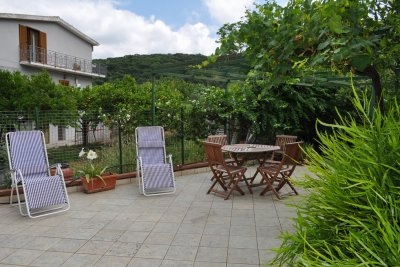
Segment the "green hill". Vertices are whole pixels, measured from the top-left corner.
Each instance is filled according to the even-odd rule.
[[[138,83],[151,81],[153,76],[157,79],[163,76],[172,76],[177,77],[194,82],[199,82],[199,81],[218,84],[225,83],[229,80],[242,79],[247,72],[249,67],[240,56],[234,56],[221,59],[203,69],[196,68],[195,66],[201,64],[208,57],[198,54],[153,54],[149,55],[128,55],[121,57],[102,59],[94,59],[93,62],[107,67],[107,77],[104,79],[95,79],[93,84],[99,84],[117,79],[121,79],[124,75],[130,75],[134,77]]]

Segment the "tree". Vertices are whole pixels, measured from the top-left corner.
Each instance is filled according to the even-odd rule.
[[[40,112],[55,111],[61,111],[63,112],[52,116],[44,116],[40,121],[36,121],[36,127],[41,128],[46,127],[50,123],[56,125],[73,125],[76,118],[76,105],[75,89],[71,87],[55,84],[47,71],[42,71],[31,76],[24,75],[19,72],[0,71],[0,78],[1,84],[0,88],[2,100],[0,106],[0,111],[14,112],[9,121],[17,121],[19,116],[20,120],[27,117],[35,117],[36,112]]]
[[[1,97],[0,106],[0,111],[18,111],[22,109],[22,104],[20,100],[19,102],[21,96],[28,86],[29,82],[28,77],[24,75],[20,72],[15,72],[13,73],[8,71],[0,70],[0,99]]]
[[[315,76],[317,72],[328,71],[332,74],[345,74],[349,71],[371,78],[374,91],[373,95],[381,110],[384,111],[383,93],[380,74],[382,70],[388,68],[394,70],[399,64],[400,49],[399,44],[399,1],[383,0],[365,0],[361,1],[335,0],[312,1],[308,0],[290,0],[286,7],[282,7],[274,2],[267,2],[263,5],[258,5],[256,11],[247,11],[244,21],[224,25],[219,32],[221,45],[216,51],[216,55],[223,55],[231,53],[243,53],[252,63],[254,70],[269,73],[270,88],[283,83],[298,82],[297,77]]]
[[[135,79],[129,76],[125,76],[123,79],[114,81],[114,82],[85,88],[79,91],[78,98],[78,109],[80,116],[79,124],[78,127],[81,128],[83,139],[83,143],[86,147],[88,143],[89,131],[95,131],[101,122],[111,128],[120,128],[121,130],[128,131],[130,130],[131,122],[134,118],[134,101],[133,92],[137,86]]]

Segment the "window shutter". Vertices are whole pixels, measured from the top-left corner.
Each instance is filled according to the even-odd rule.
[[[40,62],[44,64],[47,64],[47,38],[46,33],[42,32],[40,32],[39,38],[40,56]]]
[[[59,84],[66,86],[70,86],[69,85],[70,82],[67,80],[59,80]]]
[[[27,27],[22,25],[19,25],[19,30],[20,56],[20,61],[27,61],[28,55],[28,42]]]

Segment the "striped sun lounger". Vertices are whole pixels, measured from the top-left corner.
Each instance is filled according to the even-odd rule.
[[[172,160],[172,155],[166,155],[166,152],[163,127],[157,126],[148,126],[146,127],[140,127],[136,128],[136,142],[137,164],[137,174],[139,181],[140,192],[147,196],[151,195],[170,194],[176,191]]]
[[[68,210],[70,206],[69,200],[60,163],[56,164],[57,170],[55,175],[50,175],[50,168],[55,166],[49,166],[43,131],[20,131],[16,132],[10,132],[6,134],[6,140],[9,163],[11,174],[12,184],[10,200],[10,204],[13,205],[13,196],[15,191],[21,215],[27,215],[31,218],[39,217]],[[24,202],[22,202],[19,192],[21,187],[23,191]]]

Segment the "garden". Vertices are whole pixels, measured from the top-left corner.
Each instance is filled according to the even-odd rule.
[[[95,150],[104,164],[121,173],[135,170],[135,142],[134,131],[137,126],[160,125],[165,128],[168,154],[172,152],[175,164],[182,165],[203,161],[205,155],[199,142],[211,134],[222,132],[227,134],[231,143],[252,142],[271,144],[277,134],[294,134],[308,144],[306,152],[308,167],[315,176],[306,178],[302,184],[309,192],[296,206],[298,213],[294,221],[294,231],[282,233],[282,243],[272,264],[280,266],[397,266],[400,261],[399,239],[400,235],[399,171],[400,145],[400,109],[398,105],[400,80],[400,5],[398,1],[377,0],[363,1],[334,0],[322,1],[293,0],[283,7],[274,2],[265,2],[246,14],[239,22],[225,24],[219,31],[219,46],[213,55],[195,65],[187,65],[187,72],[159,75],[139,83],[129,72],[122,77],[81,89],[55,84],[45,71],[28,77],[18,73],[0,71],[1,113],[0,129],[3,137],[6,131],[33,128],[46,131],[49,147],[49,158],[53,161],[67,162],[74,165],[82,148]],[[224,63],[239,57],[241,63],[246,65],[245,77],[236,72],[238,79],[232,79],[235,68],[223,68]],[[6,165],[6,155],[2,149],[0,163]],[[72,136],[67,137],[68,129],[74,129]],[[225,79],[212,80],[213,74]]]

